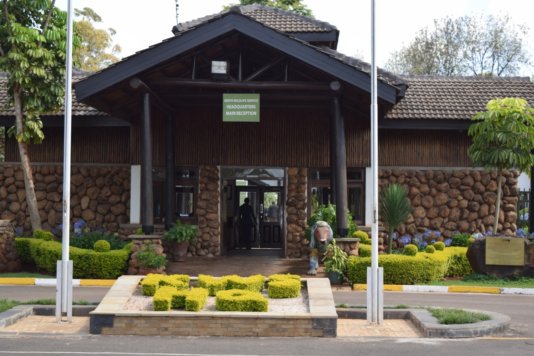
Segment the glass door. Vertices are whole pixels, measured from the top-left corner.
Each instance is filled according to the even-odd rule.
[[[260,247],[265,248],[281,248],[283,235],[282,232],[282,213],[283,209],[282,200],[282,192],[281,188],[261,188],[261,196],[259,221],[260,241]]]

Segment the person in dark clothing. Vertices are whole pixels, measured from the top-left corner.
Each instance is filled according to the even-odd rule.
[[[256,225],[256,218],[253,209],[248,202],[250,202],[249,198],[245,198],[244,203],[239,208],[238,216],[239,230],[239,244],[241,248],[246,247],[247,249],[251,249],[251,243],[253,231]]]

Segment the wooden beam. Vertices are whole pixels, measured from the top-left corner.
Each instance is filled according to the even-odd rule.
[[[187,79],[177,78],[165,78],[167,79],[155,80],[150,83],[153,86],[167,86],[197,88],[230,89],[259,90],[266,90],[309,91],[331,91],[330,83],[326,82],[273,82],[269,81],[263,82],[225,82],[205,80],[200,80],[192,81]]]
[[[154,230],[153,201],[152,157],[152,143],[151,126],[150,93],[144,93],[143,98],[143,109],[142,132],[142,140],[141,144],[142,148],[142,217],[142,229],[145,234],[152,234]]]
[[[280,63],[286,59],[283,57],[281,57],[276,60],[264,66],[252,74],[243,81],[247,82],[251,81],[259,76],[268,70],[272,68]]]
[[[160,98],[156,92],[152,90],[149,86],[140,79],[136,77],[131,79],[129,83],[132,88],[137,90],[141,90],[146,93],[150,94],[152,98],[160,108],[168,114],[175,113],[175,109],[168,105],[165,101]]]
[[[173,116],[169,114],[166,116],[165,139],[165,163],[166,167],[165,174],[165,200],[166,204],[165,215],[165,228],[168,230],[174,223],[176,217],[175,210],[176,212],[175,201],[176,194],[175,189],[175,138],[175,128]]]
[[[337,236],[341,237],[346,237],[348,232],[347,209],[348,211],[347,184],[347,175],[346,156],[345,135],[344,120],[341,114],[340,106],[338,97],[333,97],[332,105],[333,107],[333,113],[332,117],[333,123],[332,127],[335,133],[335,165],[335,169],[336,219]]]

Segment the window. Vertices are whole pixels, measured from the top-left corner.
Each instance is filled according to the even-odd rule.
[[[347,180],[348,208],[354,220],[359,224],[364,224],[364,205],[365,201],[364,190],[364,174],[363,169],[352,168],[347,170]],[[315,207],[332,203],[334,199],[330,185],[330,178],[331,174],[329,169],[310,169],[309,182],[309,194],[308,211],[311,213]]]
[[[196,202],[198,189],[198,172],[196,168],[180,167],[175,168],[175,219],[181,218],[182,219],[193,218],[195,215]],[[165,184],[165,168],[155,168],[153,172],[154,212],[154,219],[155,223],[164,223],[166,209]]]

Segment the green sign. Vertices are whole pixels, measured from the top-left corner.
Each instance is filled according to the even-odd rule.
[[[493,265],[516,266],[523,266],[525,263],[525,243],[523,238],[493,237],[488,237],[486,240],[486,265]]]
[[[223,94],[223,122],[260,122],[260,94]]]

